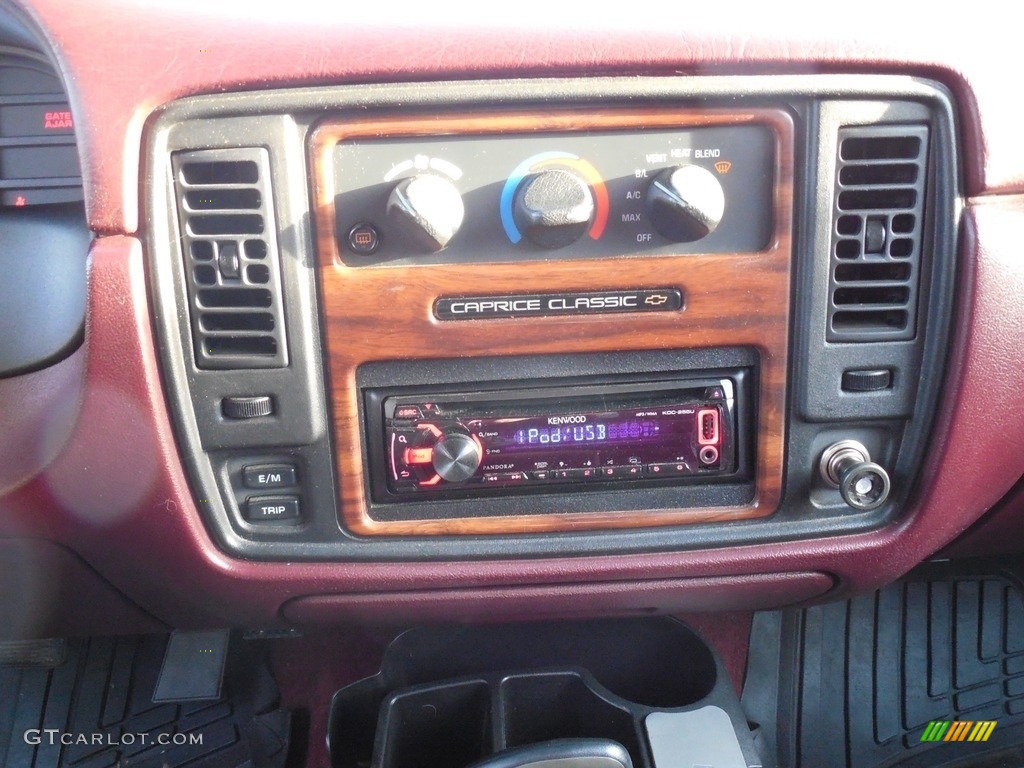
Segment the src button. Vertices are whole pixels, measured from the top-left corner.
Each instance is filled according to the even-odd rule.
[[[423,417],[422,409],[417,405],[400,405],[396,407],[394,417],[395,419],[406,420],[419,419]]]

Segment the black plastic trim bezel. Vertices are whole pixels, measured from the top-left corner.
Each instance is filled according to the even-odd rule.
[[[165,105],[148,120],[145,135],[145,239],[161,364],[181,454],[201,508],[205,524],[220,547],[232,556],[268,560],[449,560],[691,550],[857,533],[885,526],[898,520],[919,475],[943,381],[954,295],[961,187],[955,109],[946,88],[932,81],[902,75],[771,75],[767,76],[612,77],[377,84],[220,94],[186,99]],[[775,107],[789,110],[796,128],[793,339],[786,442],[786,472],[782,505],[773,516],[752,521],[537,535],[471,537],[359,538],[340,526],[335,484],[362,480],[335,477],[324,383],[323,345],[316,299],[315,262],[306,143],[310,131],[320,120],[452,110],[549,108],[554,104],[588,107]],[[822,228],[815,197],[824,189],[830,200],[831,184],[819,183],[819,148],[827,105],[855,105],[860,102],[919,105],[932,129],[929,200],[926,206],[932,266],[921,287],[930,299],[919,315],[920,369],[935,372],[920,379],[912,408],[878,407],[879,393],[859,393],[846,400],[860,414],[807,418],[803,396],[820,364],[808,349],[818,343],[808,336],[817,234]],[[204,406],[227,385],[254,387],[251,370],[215,381],[197,373],[189,359],[188,328],[178,309],[182,304],[181,276],[173,270],[177,246],[167,175],[171,150],[266,145],[271,156],[292,362],[285,370],[260,372],[260,391],[272,392],[283,408],[272,430],[224,424]],[[283,538],[246,530],[224,504],[209,452],[300,452],[312,480],[303,535]],[[838,439],[858,439],[892,474],[894,491],[889,503],[873,513],[849,511],[834,490],[822,486],[811,469],[824,447]],[[686,365],[676,359],[662,370],[716,367],[704,350],[689,350]],[[651,364],[650,358],[625,352],[610,367]],[[493,359],[472,361],[483,375],[495,368]],[[436,380],[450,381],[451,372],[438,362]],[[581,494],[598,501],[602,494]]]

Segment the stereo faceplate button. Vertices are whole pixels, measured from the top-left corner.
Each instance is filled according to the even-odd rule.
[[[423,417],[422,409],[417,405],[400,405],[395,408],[394,418],[401,420],[412,420],[419,419]]]
[[[693,474],[693,471],[686,462],[668,462],[664,463],[655,463],[647,465],[647,475],[653,477],[666,477],[681,476]]]
[[[621,465],[617,466],[606,466],[601,468],[601,477],[618,479],[627,478],[636,478],[640,477],[644,474],[642,465]]]
[[[569,469],[561,469],[553,471],[553,477],[557,480],[594,480],[599,479],[600,474],[597,468],[571,468]]]

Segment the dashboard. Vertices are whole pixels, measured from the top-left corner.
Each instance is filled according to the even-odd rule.
[[[918,374],[943,358],[953,271],[954,174],[951,115],[942,93],[928,84],[875,80],[875,92],[841,78],[774,80],[631,80],[630,94],[644,110],[623,108],[620,80],[446,85],[393,92],[349,118],[352,90],[260,93],[260,98],[207,97],[168,106],[154,127],[151,208],[152,286],[178,420],[208,521],[228,549],[243,556],[293,559],[480,556],[693,547],[695,543],[754,542],[867,528],[898,515],[898,499],[913,481],[937,391]],[[861,445],[863,465],[876,467],[879,498],[850,506],[814,466],[829,445]],[[282,481],[261,484],[252,467],[281,467]],[[455,114],[433,114],[418,102],[447,101]],[[446,466],[460,452],[470,469]],[[886,380],[864,386],[853,380],[876,375]],[[870,454],[892,467],[893,484]]]
[[[755,14],[722,33],[706,19],[641,14],[574,27],[521,19],[426,19],[421,8],[392,23],[360,11],[348,20],[269,8],[239,24],[233,5],[37,2],[8,10],[28,32],[8,50],[50,67],[63,80],[79,152],[85,225],[72,176],[53,176],[63,199],[4,209],[4,228],[51,239],[68,262],[38,295],[46,307],[59,295],[66,319],[34,364],[12,365],[0,382],[5,469],[0,486],[0,560],[21,573],[55,573],[53,590],[90,590],[87,601],[135,626],[270,625],[373,619],[640,613],[763,608],[851,594],[886,584],[975,527],[974,542],[1019,529],[1022,507],[1013,492],[1023,474],[1024,270],[1016,253],[1024,170],[998,58],[953,53],[951,28],[905,38],[896,17],[858,45],[859,20],[842,33]],[[107,621],[95,610],[22,627],[30,635],[60,620],[93,629]],[[111,58],[102,43],[114,19],[135,29]],[[36,332],[34,313],[19,308],[4,324]],[[41,279],[26,257],[15,268],[27,286]]]

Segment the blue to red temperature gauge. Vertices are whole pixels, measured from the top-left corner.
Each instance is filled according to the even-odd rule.
[[[525,236],[516,223],[514,213],[514,202],[517,190],[526,178],[532,174],[556,168],[562,168],[574,171],[582,177],[593,192],[594,200],[594,216],[587,233],[591,239],[598,240],[604,232],[609,216],[609,198],[604,179],[592,164],[571,153],[560,151],[548,151],[531,156],[518,165],[509,176],[502,190],[500,201],[500,218],[506,235],[513,244],[518,244]]]

